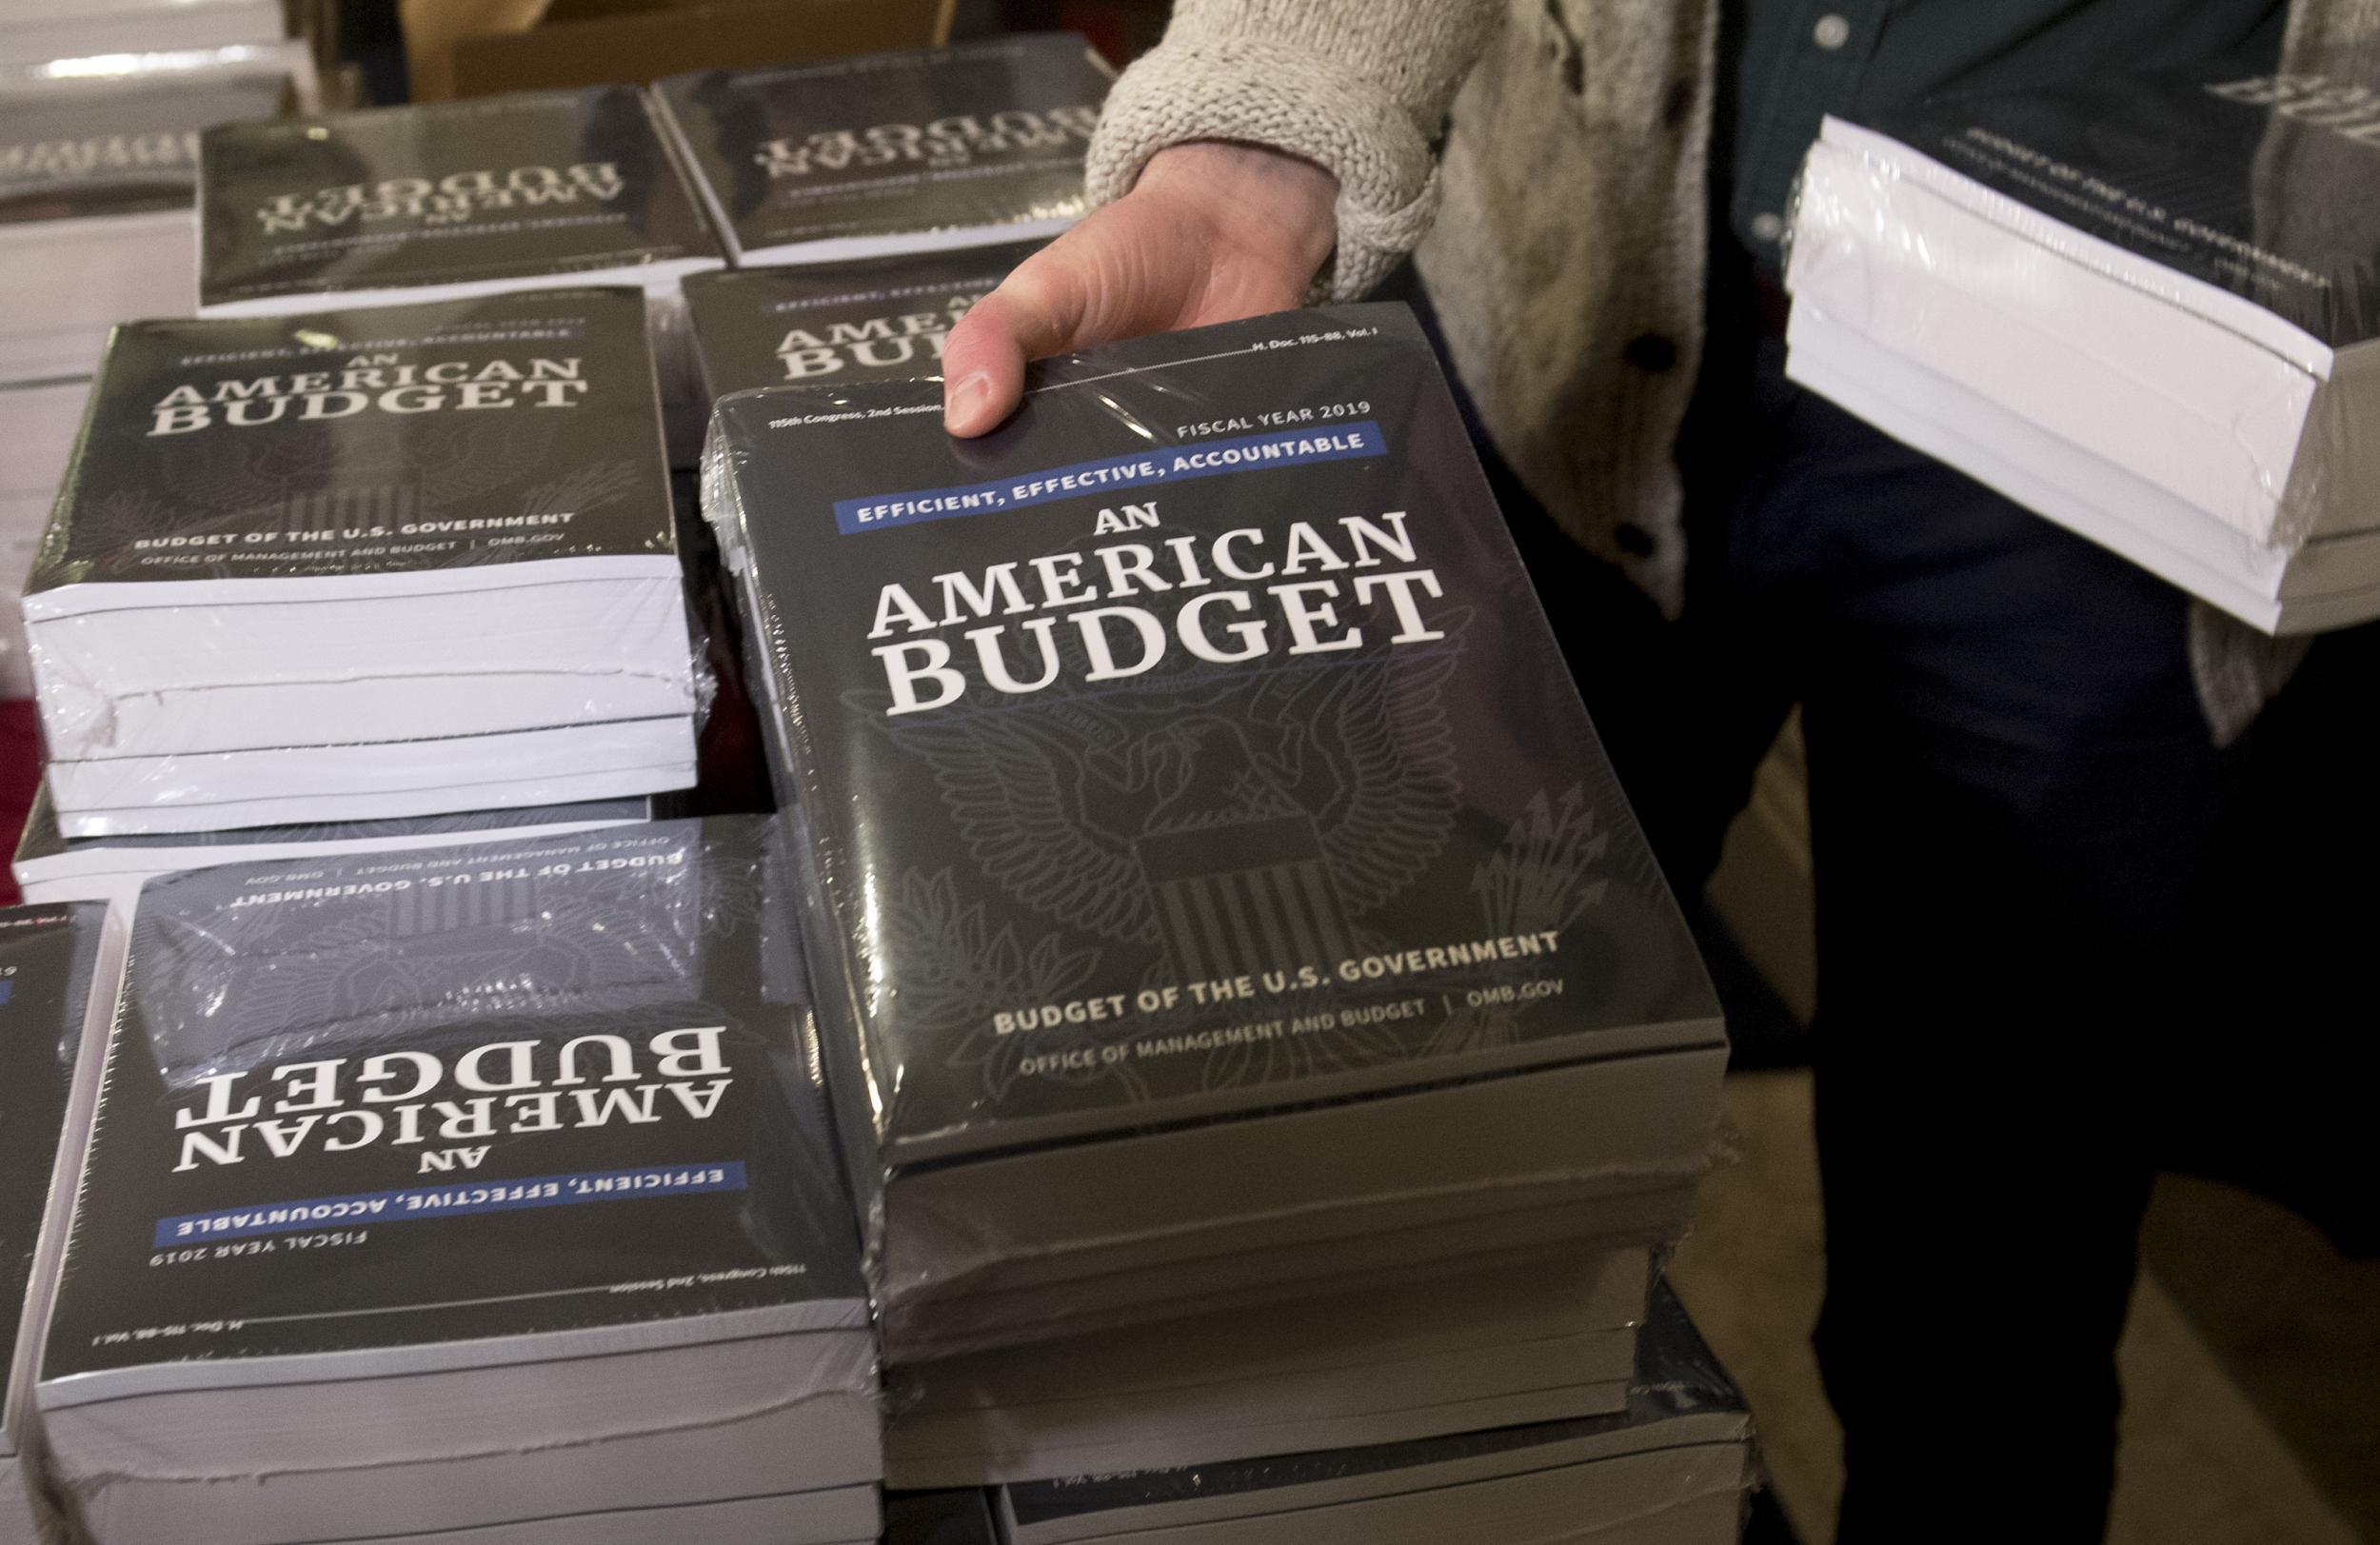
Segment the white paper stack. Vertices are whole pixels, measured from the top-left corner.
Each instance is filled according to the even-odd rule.
[[[115,335],[25,604],[58,825],[68,838],[409,817],[652,794],[693,782],[693,693],[688,634],[642,296],[590,288],[280,319],[139,324]]]
[[[12,0],[0,10],[0,64],[26,65],[99,56],[155,54],[268,44],[281,39],[287,30],[282,0]]]
[[[54,1507],[44,1474],[45,1446],[32,1401],[33,1386],[97,1086],[96,1072],[115,1006],[124,964],[125,921],[100,903],[0,908],[0,1173],[8,1182],[0,1188],[0,1545],[26,1545],[56,1537]]]
[[[808,264],[1050,237],[1085,212],[1081,159],[1110,81],[1109,69],[1080,35],[1019,34],[947,47],[762,69],[702,72],[666,79],[654,88],[661,112],[736,265]]]
[[[867,1545],[877,1537],[882,1463],[871,1336],[852,1219],[809,1059],[806,993],[770,906],[764,822],[673,822],[422,853],[210,869],[158,881],[144,891],[37,1390],[58,1489],[94,1545],[284,1545],[405,1538],[451,1545]]]
[[[2380,212],[2373,148],[2380,109],[2360,75],[2269,77],[2220,68],[2190,73],[2095,80],[2053,90],[1953,98],[1859,125],[1830,119],[1806,166],[1787,281],[1794,294],[1789,373],[1885,430],[2270,633],[2336,627],[2380,615]]]

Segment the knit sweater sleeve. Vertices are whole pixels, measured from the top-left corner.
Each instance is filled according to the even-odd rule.
[[[1505,10],[1501,0],[1179,0],[1162,43],[1125,71],[1112,90],[1089,153],[1086,177],[1094,203],[1106,203],[1130,189],[1149,157],[1171,146],[1200,139],[1264,145],[1315,161],[1339,177],[1337,250],[1323,287],[1336,299],[1353,298],[1375,285],[1426,232],[1437,205],[1437,176],[1432,149],[1455,92]]]

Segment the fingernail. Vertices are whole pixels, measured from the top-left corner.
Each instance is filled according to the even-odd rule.
[[[951,432],[965,432],[991,399],[993,388],[989,372],[977,371],[962,379],[949,389],[946,400],[945,426]]]

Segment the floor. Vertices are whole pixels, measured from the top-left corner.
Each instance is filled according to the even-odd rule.
[[[2161,1180],[2141,1234],[2145,1269],[2120,1355],[2128,1396],[2111,1545],[2330,1545],[2380,1540],[2380,1259],[2344,1258],[2326,1235],[2282,1205],[2219,1183],[2176,1176]],[[1735,1041],[1722,1161],[1702,1190],[1697,1225],[1673,1267],[1683,1297],[1745,1386],[1762,1434],[1774,1502],[1806,1545],[1829,1540],[1841,1484],[1839,1439],[1808,1343],[1825,1281],[1805,1030],[1817,998],[1805,772],[1797,725],[1789,724],[1762,768],[1696,920]]]
[[[2121,1358],[2129,1396],[2110,1545],[2346,1545],[2380,1537],[2380,1262],[2350,1262],[2286,1209],[2215,1183],[2172,1178],[2160,1184],[2143,1238],[2149,1270],[2136,1296]],[[1805,1070],[1738,1072],[1728,1080],[1726,1158],[1703,1189],[1696,1233],[1680,1250],[1672,1274],[1695,1317],[1748,1391],[1776,1500],[1803,1542],[1828,1540],[1840,1483],[1839,1440],[1806,1341],[1824,1286],[1815,1152],[1810,1138],[1810,1081]]]

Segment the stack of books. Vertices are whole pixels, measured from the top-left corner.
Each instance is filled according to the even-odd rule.
[[[940,375],[949,329],[1042,244],[1028,242],[819,266],[740,269],[690,277],[684,286],[703,390],[712,401],[732,391],[792,384],[829,386]]]
[[[654,794],[694,782],[690,648],[642,295],[630,289],[551,289],[471,300],[278,318],[129,325],[113,339],[25,603],[56,822],[68,838],[395,818]]]
[[[198,184],[198,319],[131,322],[109,340],[31,566],[25,650],[51,760],[15,872],[44,903],[24,941],[92,963],[0,1052],[0,1136],[18,1209],[0,1213],[14,1347],[0,1545],[37,1526],[98,1545],[1042,1545],[1095,1539],[1485,1541],[1632,1528],[1665,1545],[1725,1539],[1747,1476],[1743,1412],[1656,1281],[1706,1162],[1727,1048],[1710,981],[1587,718],[1419,327],[1401,307],[1343,307],[1144,340],[1039,366],[1015,421],[963,446],[942,432],[937,374],[950,325],[1082,208],[1081,154],[1109,78],[1076,37],[1030,36],[893,56],[207,129]],[[700,654],[740,646],[779,818],[652,821],[652,796],[695,783]],[[678,529],[668,410],[717,400],[694,542]],[[0,916],[0,1031],[47,980]]]
[[[663,80],[655,89],[664,118],[737,266],[825,262],[1053,236],[1083,214],[1082,158],[1112,76],[1080,35],[1051,33],[1016,35],[954,46],[771,69],[703,72]]]
[[[881,1462],[874,1353],[853,1219],[814,1078],[804,976],[772,906],[767,822],[675,822],[471,847],[205,870],[155,881],[143,893],[37,1391],[53,1465],[80,1525],[97,1545],[407,1539],[522,1545],[646,1545],[655,1539],[859,1545],[878,1537]]]
[[[1117,1545],[1160,1538],[1170,1545],[1305,1545],[1325,1540],[1359,1545],[1434,1545],[1454,1541],[1625,1540],[1630,1545],[1734,1545],[1740,1535],[1744,1496],[1751,1482],[1751,1423],[1740,1395],[1664,1287],[1653,1297],[1625,1411],[1597,1418],[1511,1427],[1424,1441],[1301,1454],[1259,1461],[1083,1476],[1000,1489],[997,1504],[1004,1545]]]
[[[1681,1233],[1710,1139],[1726,1047],[1710,982],[1581,706],[1425,341],[1401,307],[1289,314],[1121,345],[1041,368],[1019,416],[988,439],[960,446],[942,433],[932,382],[745,391],[720,404],[705,506],[741,591],[781,796],[808,819],[799,842],[826,1064],[863,1218],[887,1360],[898,1364],[1666,1240]]]
[[[123,926],[102,904],[0,908],[0,1176],[8,1182],[0,1188],[0,1545],[30,1545],[54,1536],[55,1504],[45,1484],[42,1441],[32,1403],[33,1381],[79,1173],[82,1145],[123,966]]]
[[[289,121],[225,125],[205,135],[200,285],[201,314],[264,316],[593,284],[637,285],[646,292],[664,406],[672,409],[679,465],[691,465],[701,434],[678,282],[724,261],[639,88],[616,85],[349,112]]]
[[[194,205],[200,129],[227,118],[268,116],[292,104],[299,89],[285,59],[268,57],[203,68],[164,68],[93,81],[17,82],[0,70],[0,442],[10,452],[0,464],[0,584],[11,597],[22,589],[109,328],[129,318],[188,316],[195,309],[196,229]],[[12,609],[0,633],[0,697],[29,694],[22,634]]]
[[[2371,197],[2379,113],[2367,68],[2336,75],[2262,76],[2244,67],[2083,81],[2053,89],[1954,97],[1855,123],[1829,119],[1805,169],[1791,260],[1790,374],[1887,431],[2268,632],[2301,633],[2380,617],[2380,201]]]
[[[234,829],[149,836],[126,835],[78,840],[64,836],[45,787],[37,790],[11,864],[13,876],[26,901],[115,901],[130,906],[148,880],[187,869],[457,845],[516,836],[550,837],[641,822],[653,818],[653,800],[628,799],[388,820]]]

